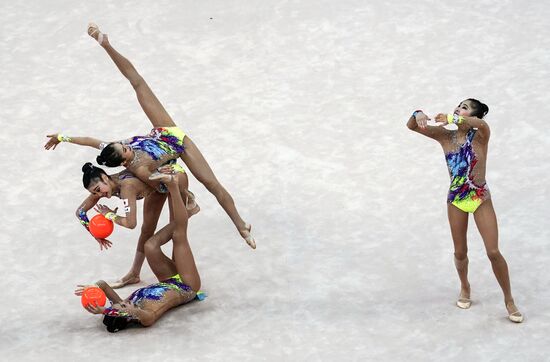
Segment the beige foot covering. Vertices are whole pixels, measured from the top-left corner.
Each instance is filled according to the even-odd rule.
[[[462,289],[459,296],[459,297],[456,303],[457,307],[458,307],[462,309],[468,309],[470,308],[472,303],[470,298]],[[461,260],[457,259],[455,255],[454,261],[456,269],[460,272],[467,268],[468,267],[468,263],[469,261],[467,257],[465,259]]]
[[[508,316],[509,320],[515,323],[522,323],[524,318],[523,317],[523,316],[515,305],[514,302],[511,302],[506,305],[509,314]]]
[[[251,233],[251,225],[249,224],[245,224],[245,230],[241,230],[240,232],[242,236],[245,240],[248,245],[253,249],[256,249],[256,243],[254,238]]]
[[[88,34],[93,38],[97,40],[100,45],[102,44],[104,37],[103,33],[101,33],[98,27],[95,23],[89,23],[88,26]],[[97,33],[97,37],[95,36]]]
[[[467,298],[463,296],[462,291],[456,303],[457,307],[461,308],[462,309],[468,309],[471,307],[471,303],[472,303],[470,298]]]

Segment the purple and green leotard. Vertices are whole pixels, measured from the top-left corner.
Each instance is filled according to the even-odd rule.
[[[451,180],[447,201],[463,211],[469,213],[474,213],[484,200],[488,199],[490,195],[486,182],[480,185],[474,182],[474,171],[478,160],[474,151],[472,143],[477,130],[472,128],[467,133],[465,142],[455,151],[446,154],[446,160]]]

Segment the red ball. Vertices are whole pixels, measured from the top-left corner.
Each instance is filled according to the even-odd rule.
[[[112,232],[114,228],[114,223],[110,220],[106,219],[102,214],[97,214],[90,220],[89,225],[89,230],[91,234],[95,237],[99,239],[103,239],[109,236]]]
[[[102,289],[98,287],[89,287],[84,290],[82,294],[81,299],[82,306],[86,308],[86,306],[90,305],[101,306],[105,306],[106,302],[106,296]]]

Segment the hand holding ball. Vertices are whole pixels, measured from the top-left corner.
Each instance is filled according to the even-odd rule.
[[[99,306],[103,307],[106,303],[106,296],[102,289],[98,287],[88,287],[82,292],[81,301],[83,307],[85,308],[89,305],[95,306]]]
[[[99,239],[103,239],[109,236],[112,232],[114,228],[113,221],[107,219],[101,214],[97,214],[90,220],[89,225],[89,230],[91,234],[95,237]]]

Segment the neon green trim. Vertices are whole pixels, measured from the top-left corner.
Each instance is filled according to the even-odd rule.
[[[106,219],[113,221],[118,217],[114,212],[108,212],[104,215]]]

